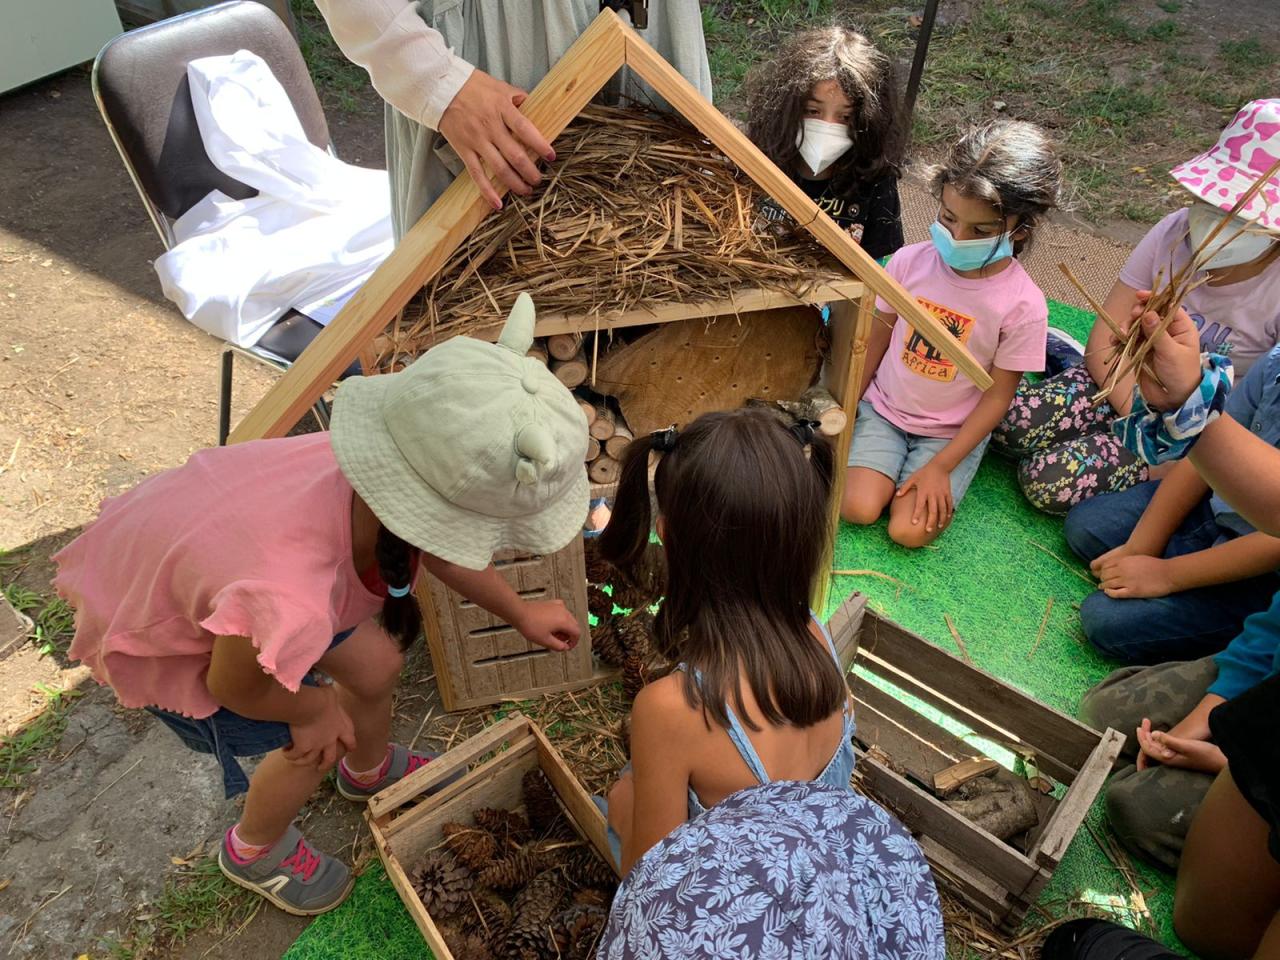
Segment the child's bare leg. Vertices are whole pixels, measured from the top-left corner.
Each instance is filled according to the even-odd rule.
[[[888,534],[894,542],[908,548],[919,548],[931,543],[941,535],[949,524],[936,523],[932,531],[926,529],[927,525],[923,516],[919,523],[912,523],[912,516],[916,503],[917,491],[913,489],[901,498],[893,498],[890,507]]]
[[[345,758],[347,770],[359,771],[371,769],[381,763],[386,755],[391,724],[393,693],[405,660],[396,643],[374,622],[365,622],[346,640],[328,652],[319,662],[318,667],[334,679],[341,705],[353,722],[357,746]]]
[[[268,846],[281,838],[297,816],[303,805],[319,785],[328,771],[313,764],[297,765],[285,759],[280,749],[267,754],[252,775],[243,814],[235,832],[242,842],[255,846]]]
[[[841,517],[847,522],[859,525],[869,525],[876,522],[892,499],[896,488],[894,480],[882,473],[867,467],[847,467],[841,507]]]
[[[1178,935],[1188,947],[1207,960],[1265,956],[1258,948],[1264,942],[1269,949],[1278,945],[1273,927],[1280,903],[1280,867],[1268,851],[1269,826],[1241,794],[1228,769],[1218,775],[1193,820],[1179,866],[1175,898],[1174,925]]]

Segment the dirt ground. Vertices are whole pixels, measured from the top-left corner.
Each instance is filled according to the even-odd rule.
[[[151,264],[162,248],[95,109],[86,70],[79,68],[0,97],[0,424],[0,580],[47,595],[51,569],[48,557],[95,516],[99,501],[177,463],[215,440],[219,343],[190,325],[162,298]],[[79,695],[62,698],[66,726],[35,758],[38,768],[14,788],[0,787],[0,938],[13,958],[104,956],[113,942],[127,941],[115,956],[146,955],[146,930],[168,928],[184,901],[174,897],[235,815],[235,805],[222,800],[215,765],[181,747],[176,738],[145,714],[119,709],[55,648],[45,656],[32,644],[0,663],[0,737],[29,728],[53,690]],[[223,933],[195,933],[180,946],[155,948],[153,956],[278,958],[304,924],[268,908]],[[339,155],[354,163],[383,165],[381,102],[368,91],[326,106]],[[305,826],[318,845],[351,858],[367,853],[358,812],[325,787],[308,808]],[[426,663],[415,660],[397,708],[396,734],[409,741],[434,701]],[[1195,3],[1206,29],[1234,37],[1252,8],[1269,13],[1273,0],[1249,0],[1232,5]],[[264,367],[237,363],[234,417],[241,417],[264,392],[273,377]],[[244,901],[214,899],[203,910],[244,911]],[[1064,229],[1045,249],[1068,249],[1075,236]],[[1115,228],[1129,240],[1135,228]]]

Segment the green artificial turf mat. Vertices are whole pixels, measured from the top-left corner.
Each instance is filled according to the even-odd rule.
[[[992,454],[986,458],[946,534],[933,547],[909,552],[888,540],[884,521],[869,529],[843,525],[837,538],[835,568],[874,571],[878,574],[835,579],[830,609],[855,589],[866,593],[873,608],[940,646],[957,651],[945,619],[949,614],[975,664],[1071,715],[1084,692],[1108,674],[1110,667],[1087,646],[1079,629],[1078,604],[1092,589],[1086,568],[1072,556],[1063,538],[1061,520],[1035,512],[1020,494],[1013,465]],[[376,866],[361,877],[346,905],[313,921],[286,955],[286,960],[396,960],[431,956],[382,869]],[[1087,828],[1081,829],[1040,902],[1053,913],[1065,901],[1083,898],[1114,909],[1121,922],[1130,907],[1130,889]],[[1177,945],[1171,929],[1173,876],[1136,865],[1146,904],[1163,941]],[[1050,322],[1084,342],[1093,314],[1063,304],[1050,303]],[[1100,802],[1090,813],[1089,824],[1103,837],[1106,829]],[[1031,652],[1050,597],[1054,604],[1039,646]]]

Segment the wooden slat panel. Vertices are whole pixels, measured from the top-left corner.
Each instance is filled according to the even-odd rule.
[[[470,176],[459,176],[326,328],[317,337],[230,435],[229,443],[284,435],[362,350],[446,262],[450,256],[491,210]],[[551,142],[625,62],[625,31],[618,16],[605,10],[583,33],[530,94],[519,109]],[[501,182],[493,182],[500,196],[507,192]]]
[[[827,629],[832,638],[838,660],[842,668],[847,672],[856,657],[863,618],[866,607],[866,596],[855,592],[831,615],[827,623]]]
[[[1014,849],[961,816],[943,803],[869,756],[859,758],[858,774],[866,780],[868,792],[885,803],[913,833],[923,834],[945,847],[961,862],[968,863],[992,882],[1017,895],[1029,885],[1040,868]]]
[[[582,833],[604,860],[617,872],[618,868],[613,859],[607,836],[607,824],[603,816],[561,757],[536,724],[533,728],[540,764],[566,811]]]
[[[892,278],[794,182],[765,157],[736,126],[706,100],[688,82],[630,28],[622,26],[626,39],[625,57],[628,68],[642,78],[788,212],[803,227],[935,347],[984,391],[992,385],[991,377],[962,344],[949,333],[938,319],[929,314]]]
[[[1109,727],[1065,796],[1059,803],[1054,814],[1044,828],[1031,854],[1039,862],[1052,870],[1058,865],[1109,775],[1124,743],[1126,736]]]
[[[986,720],[997,729],[996,736],[1007,740],[1012,734],[1060,767],[1053,775],[1070,783],[1072,773],[1081,769],[1097,745],[1099,734],[1072,718],[1040,702],[1006,683],[868,610],[864,623],[860,653],[885,661],[916,679],[914,694],[925,688],[952,701],[969,711],[955,718],[967,724],[973,717]],[[891,682],[900,685],[897,676],[885,675]],[[880,673],[872,663],[868,668]]]
[[[867,747],[878,746],[896,766],[902,768],[923,786],[931,786],[934,774],[961,761],[976,756],[978,752],[960,740],[861,678],[852,675],[849,682],[855,698],[856,739]]]
[[[516,712],[500,722],[491,726],[438,757],[433,761],[372,797],[368,805],[371,816],[378,818],[394,813],[401,806],[504,742],[514,745],[529,736],[533,725],[523,714]]]

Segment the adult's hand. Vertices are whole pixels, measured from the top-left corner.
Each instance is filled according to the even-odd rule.
[[[549,161],[555,160],[554,150],[534,125],[517,110],[526,97],[525,92],[476,69],[459,90],[441,116],[438,130],[458,154],[483,195],[495,209],[501,209],[502,200],[490,181],[489,171],[508,189],[522,195],[529,195],[542,177],[528,151]]]
[[[1202,377],[1199,334],[1188,314],[1180,307],[1164,332],[1157,335],[1156,331],[1161,321],[1157,314],[1145,309],[1151,291],[1138,291],[1138,303],[1134,308],[1134,317],[1140,322],[1144,336],[1150,339],[1152,344],[1147,361],[1139,375],[1139,388],[1148,406],[1158,410],[1174,410],[1180,407],[1197,387]]]

